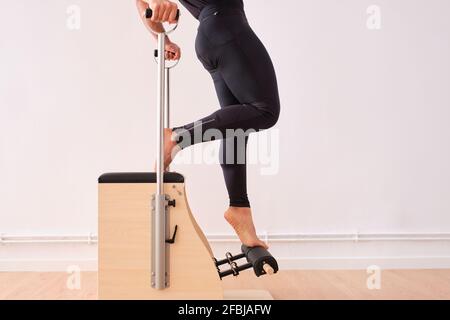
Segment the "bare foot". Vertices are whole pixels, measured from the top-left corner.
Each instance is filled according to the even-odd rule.
[[[176,141],[172,139],[173,131],[170,129],[166,128],[165,130],[164,128],[164,171],[166,171],[168,167],[169,167],[173,160],[176,155],[180,150],[179,146],[178,146]],[[156,162],[154,168],[156,173]]]
[[[268,249],[268,245],[264,242],[260,240],[257,236],[255,228],[252,217],[251,208],[246,208],[230,207],[225,213],[225,218],[227,221],[234,229],[243,244],[249,247],[255,247],[259,246]]]

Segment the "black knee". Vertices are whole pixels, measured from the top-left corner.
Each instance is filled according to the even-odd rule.
[[[260,111],[260,118],[259,116],[260,121],[259,130],[266,130],[271,128],[275,126],[279,120],[280,112],[280,105],[278,101],[272,101],[268,100],[264,101],[252,103],[252,106],[256,108]]]
[[[270,113],[267,117],[267,125],[265,129],[269,129],[273,127],[278,123],[279,117],[279,112],[273,112],[275,113]]]

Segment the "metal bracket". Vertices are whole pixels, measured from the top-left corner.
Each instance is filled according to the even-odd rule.
[[[214,258],[214,260],[220,279],[222,279],[225,277],[232,275],[236,277],[241,273],[239,272],[249,269],[254,267],[251,263],[247,263],[240,266],[239,267],[236,261],[245,258],[245,254],[242,253],[235,256],[228,252],[225,259],[218,261],[218,260]],[[230,265],[228,266],[231,268],[222,272],[219,267],[226,264]]]
[[[233,255],[229,252],[227,253],[226,254],[226,259],[227,259],[231,269],[229,269],[233,272],[233,276],[235,277],[239,275],[238,265],[237,264],[233,259]]]
[[[152,202],[151,221],[152,239],[151,243],[152,243],[151,273],[151,284],[152,288],[156,288],[156,255],[155,257],[156,248],[159,244],[155,240],[155,234],[157,226],[155,226],[156,204],[156,195],[153,194],[151,204]],[[165,264],[164,262],[165,270],[165,279],[164,284],[167,289],[170,285],[170,244],[175,243],[175,238],[178,230],[178,226],[176,226],[174,232],[172,239],[165,240]],[[170,196],[165,195],[165,230],[164,234],[166,235],[170,234],[170,207],[176,207],[176,200],[171,200]]]

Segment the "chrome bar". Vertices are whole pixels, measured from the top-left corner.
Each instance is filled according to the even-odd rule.
[[[164,185],[163,181],[164,169],[164,123],[165,119],[164,115],[165,105],[165,87],[164,89],[166,71],[165,66],[165,34],[158,34],[158,76],[157,91],[158,89],[157,98],[157,166],[156,168],[157,172],[157,195],[161,195],[164,194]]]
[[[165,34],[162,33],[158,35],[158,62],[157,105],[157,162],[156,166],[157,182],[157,188],[154,203],[154,217],[152,225],[152,270],[152,287],[159,290],[165,289],[167,285],[166,278],[166,197],[164,193],[164,133],[165,87]]]
[[[166,68],[165,71],[165,117],[164,122],[165,128],[170,128],[170,68]]]
[[[154,30],[158,35],[157,61],[158,65],[157,98],[157,116],[156,135],[157,139],[156,150],[157,157],[156,164],[156,193],[153,197],[152,203],[151,224],[152,235],[151,248],[151,287],[160,290],[168,288],[170,284],[169,266],[170,262],[169,245],[166,243],[167,235],[170,231],[169,217],[167,213],[169,197],[164,194],[164,164],[165,160],[164,147],[164,129],[169,127],[170,123],[170,115],[169,111],[170,105],[169,88],[170,82],[169,71],[170,67],[166,69],[165,52],[165,48],[166,36],[177,28],[178,21],[173,28],[160,33]],[[146,18],[151,18],[153,12],[149,7],[145,13]]]
[[[164,127],[166,128],[170,128],[170,68],[165,68],[165,91],[164,112],[165,115],[164,118]],[[166,171],[170,171],[170,167],[168,167]]]

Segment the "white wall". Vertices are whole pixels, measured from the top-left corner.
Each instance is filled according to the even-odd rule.
[[[274,245],[274,252],[281,257],[319,261],[312,266],[341,267],[336,259],[359,259],[369,263],[390,259],[406,261],[421,259],[427,265],[438,267],[449,266],[450,248],[446,240],[425,240],[432,234],[450,235],[450,90],[449,2],[445,0],[369,0],[325,0],[283,1],[283,17],[273,13],[269,4],[259,0],[245,0],[249,19],[271,54],[278,73],[282,104],[282,117],[274,132],[279,132],[279,173],[271,176],[261,175],[261,165],[249,167],[249,190],[258,230],[274,236],[312,234],[393,234],[390,239],[368,243],[336,242],[290,242]],[[102,173],[112,171],[147,171],[152,169],[154,158],[154,119],[155,67],[152,57],[154,45],[138,19],[133,1],[79,0],[0,1],[0,233],[7,235],[88,235],[97,231],[97,177]],[[218,106],[210,77],[196,60],[193,45],[197,22],[183,10],[182,24],[173,37],[183,48],[183,61],[173,73],[173,123],[179,125],[213,112]],[[176,166],[187,177],[191,207],[208,235],[231,235],[231,230],[221,217],[228,201],[219,166],[202,164]],[[15,265],[17,261],[54,260],[95,260],[95,247],[32,245],[0,245],[0,260]],[[381,7],[381,30],[368,30],[366,9],[373,4]],[[74,4],[81,8],[81,30],[72,31],[67,28],[67,8]],[[422,235],[419,241],[391,241],[411,233]],[[215,249],[220,253],[226,249],[218,244]]]

